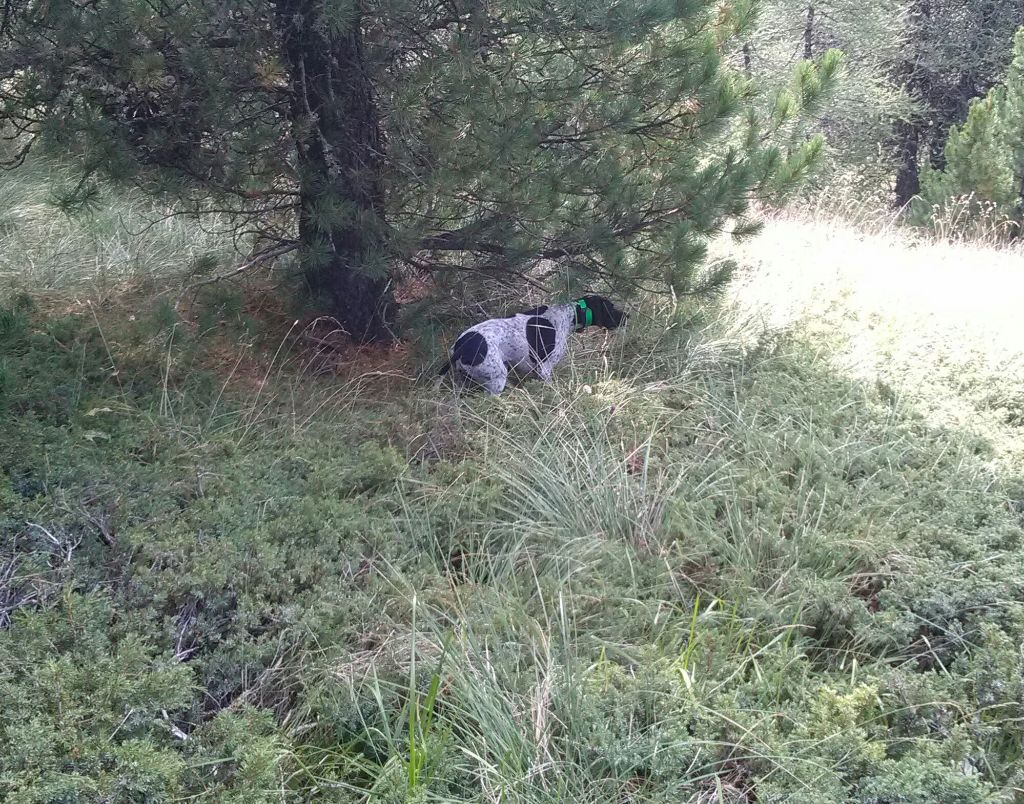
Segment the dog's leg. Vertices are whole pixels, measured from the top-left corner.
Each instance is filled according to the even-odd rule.
[[[552,351],[545,359],[535,361],[534,370],[535,375],[545,383],[550,384],[553,378],[553,373],[556,366],[564,357],[566,353],[568,340],[565,334],[561,334],[556,340]]]
[[[566,354],[568,346],[568,334],[562,334],[556,341],[554,349],[546,361],[549,374],[553,371],[555,366],[559,364]]]
[[[498,395],[503,391],[506,385],[508,374],[508,369],[496,353],[488,356],[485,360],[479,364],[465,369],[467,374],[490,395]]]
[[[488,393],[495,396],[501,394],[505,387],[507,382],[507,370],[502,366],[502,371],[488,377],[482,384]]]

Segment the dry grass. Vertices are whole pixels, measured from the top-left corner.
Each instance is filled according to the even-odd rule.
[[[210,215],[201,225],[193,219],[172,214],[174,210],[161,208],[139,193],[105,187],[101,205],[69,216],[50,203],[49,192],[69,179],[61,165],[30,162],[18,170],[0,177],[4,201],[0,214],[0,290],[25,289],[33,293],[86,294],[101,301],[115,296],[125,288],[151,283],[167,283],[168,278],[185,276],[201,268],[205,272],[234,265],[240,256],[225,231],[225,221]]]
[[[1020,315],[1024,292],[1024,247],[991,240],[972,242],[942,240],[910,232],[889,222],[854,225],[837,218],[812,218],[805,214],[775,217],[759,237],[742,245],[718,244],[744,267],[732,290],[732,302],[739,317],[772,330],[800,329],[816,336],[832,367],[854,379],[889,383],[897,395],[911,395],[936,425],[960,428],[976,427],[978,409],[969,384],[1024,388],[1024,316]]]

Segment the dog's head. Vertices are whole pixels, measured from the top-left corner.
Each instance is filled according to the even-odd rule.
[[[601,295],[587,295],[576,301],[576,323],[578,330],[590,325],[603,327],[607,329],[614,329],[620,326],[626,319],[626,314],[615,306],[613,302]]]

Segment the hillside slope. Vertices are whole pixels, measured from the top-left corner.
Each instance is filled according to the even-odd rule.
[[[625,333],[582,337],[550,389],[530,383],[494,400],[413,381],[418,369],[406,351],[336,356],[271,323],[248,295],[214,285],[198,306],[198,326],[182,326],[152,289],[161,277],[146,263],[142,282],[97,239],[68,222],[46,220],[49,239],[0,228],[31,250],[32,275],[6,250],[0,340],[0,797],[6,801],[116,801],[917,802],[1014,801],[1024,788],[1024,328],[1016,311],[1024,284],[1022,253],[973,245],[912,242],[891,231],[866,233],[834,223],[782,218],[744,246],[719,246],[744,266],[724,309],[700,326],[655,305],[637,311]],[[76,275],[68,244],[94,249]],[[117,275],[91,276],[89,267],[116,263]],[[168,270],[194,259],[163,253]],[[16,208],[19,228],[41,219]],[[52,276],[44,294],[31,276]]]

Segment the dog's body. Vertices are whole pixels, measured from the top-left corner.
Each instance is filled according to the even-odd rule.
[[[452,367],[476,382],[492,395],[500,394],[506,385],[509,368],[523,370],[549,383],[554,368],[563,358],[567,349],[569,335],[590,325],[617,328],[625,316],[608,300],[599,296],[585,296],[574,303],[540,307],[505,318],[489,319],[464,331],[452,347],[449,360],[441,370],[442,374]]]

